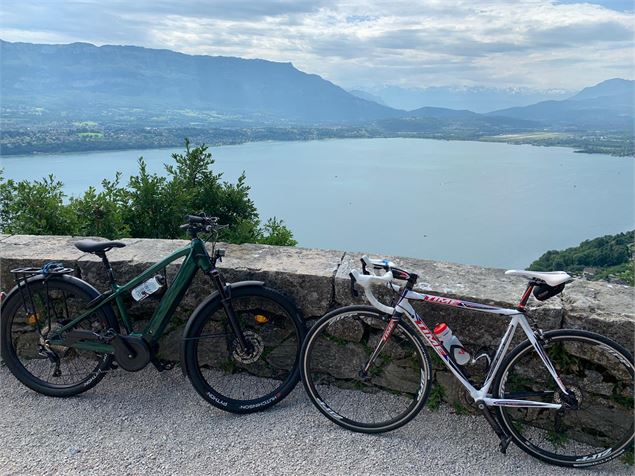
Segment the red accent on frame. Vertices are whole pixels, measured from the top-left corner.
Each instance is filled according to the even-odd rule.
[[[519,310],[523,311],[534,287],[534,285],[530,283],[531,284],[528,284],[526,289],[517,307]]]
[[[396,325],[397,321],[396,319],[391,319],[386,327],[382,336],[381,341],[387,341],[390,336],[392,333]]]

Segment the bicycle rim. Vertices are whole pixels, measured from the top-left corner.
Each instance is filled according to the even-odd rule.
[[[522,399],[563,404],[561,410],[500,407],[499,412],[502,421],[518,445],[530,454],[553,464],[565,466],[588,466],[602,463],[614,458],[628,450],[632,451],[633,433],[633,358],[620,346],[602,336],[582,331],[556,331],[545,335],[544,348],[565,386],[575,397],[575,403],[567,405],[566,398],[560,391],[532,346],[524,346],[511,354],[501,369],[497,382],[498,395],[502,398]]]
[[[16,295],[14,300],[3,307],[3,316],[6,335],[4,344],[9,344],[5,350],[8,364],[13,372],[23,383],[37,391],[55,396],[65,396],[80,392],[90,388],[110,365],[111,357],[106,354],[60,346],[47,346],[46,341],[48,335],[69,322],[83,311],[92,297],[79,287],[70,283],[53,279],[46,283],[39,281],[29,283],[21,295]],[[109,328],[108,321],[102,312],[97,312],[78,324],[73,328],[99,333],[103,332]]]
[[[218,305],[209,310],[191,335],[195,364],[190,376],[197,391],[211,403],[222,409],[239,413],[261,410],[281,400],[292,390],[299,378],[298,365],[300,348],[304,334],[302,324],[290,303],[286,303],[278,293],[264,288],[232,290],[231,303],[245,337],[253,346],[252,352],[241,352],[238,340],[232,331],[223,307]]]
[[[428,359],[421,342],[400,324],[396,326],[390,338],[367,372],[363,371],[378,343],[389,318],[371,309],[354,307],[337,311],[326,316],[316,324],[307,337],[303,353],[302,374],[305,387],[312,401],[323,414],[339,425],[354,431],[367,432],[380,432],[394,430],[414,418],[425,402],[429,385],[430,368]]]

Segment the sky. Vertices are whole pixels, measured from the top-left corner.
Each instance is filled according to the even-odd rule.
[[[635,22],[632,0],[597,1],[515,0],[370,0],[348,1],[306,0],[85,0],[63,1],[33,0],[2,0],[0,4],[0,39],[13,42],[54,43],[89,42],[97,45],[110,44],[164,48],[190,54],[222,55],[290,62],[303,71],[317,74],[343,87],[373,90],[388,85],[410,88],[432,86],[518,88],[545,90],[557,89],[574,90],[614,77],[633,79]]]

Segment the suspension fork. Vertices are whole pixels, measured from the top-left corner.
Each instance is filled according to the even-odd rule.
[[[231,288],[226,286],[219,271],[214,266],[207,274],[211,279],[217,289],[218,292],[221,299],[221,303],[228,319],[231,328],[238,341],[241,351],[251,352],[253,350],[253,346],[250,342],[246,340],[237,318],[236,314],[231,303]]]

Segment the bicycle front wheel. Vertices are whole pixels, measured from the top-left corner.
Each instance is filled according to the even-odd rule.
[[[392,334],[367,372],[363,372],[380,340],[390,318],[369,306],[350,306],[333,311],[319,320],[310,331],[303,347],[301,369],[304,386],[312,402],[329,419],[342,427],[355,431],[367,433],[377,433],[393,430],[402,426],[415,417],[424,405],[428,395],[431,374],[429,358],[421,340],[401,323],[396,326]]]
[[[633,357],[623,347],[607,338],[591,332],[572,330],[545,332],[543,347],[565,387],[575,398],[568,397],[562,393],[532,345],[527,340],[511,352],[499,369],[494,386],[494,393],[500,398],[517,399],[562,404],[559,410],[548,409],[499,407],[498,412],[501,422],[518,446],[529,454],[552,464],[570,467],[590,466],[606,462],[632,449],[634,433],[633,419],[634,415],[634,376]]]
[[[299,355],[305,332],[304,325],[293,304],[278,292],[262,286],[242,286],[231,290],[231,304],[244,337],[251,345],[251,351],[242,351],[220,300],[216,298],[204,304],[188,324],[185,332],[184,359],[187,374],[193,386],[200,395],[211,404],[223,410],[235,413],[249,413],[263,410],[279,402],[289,394],[299,380]]]

